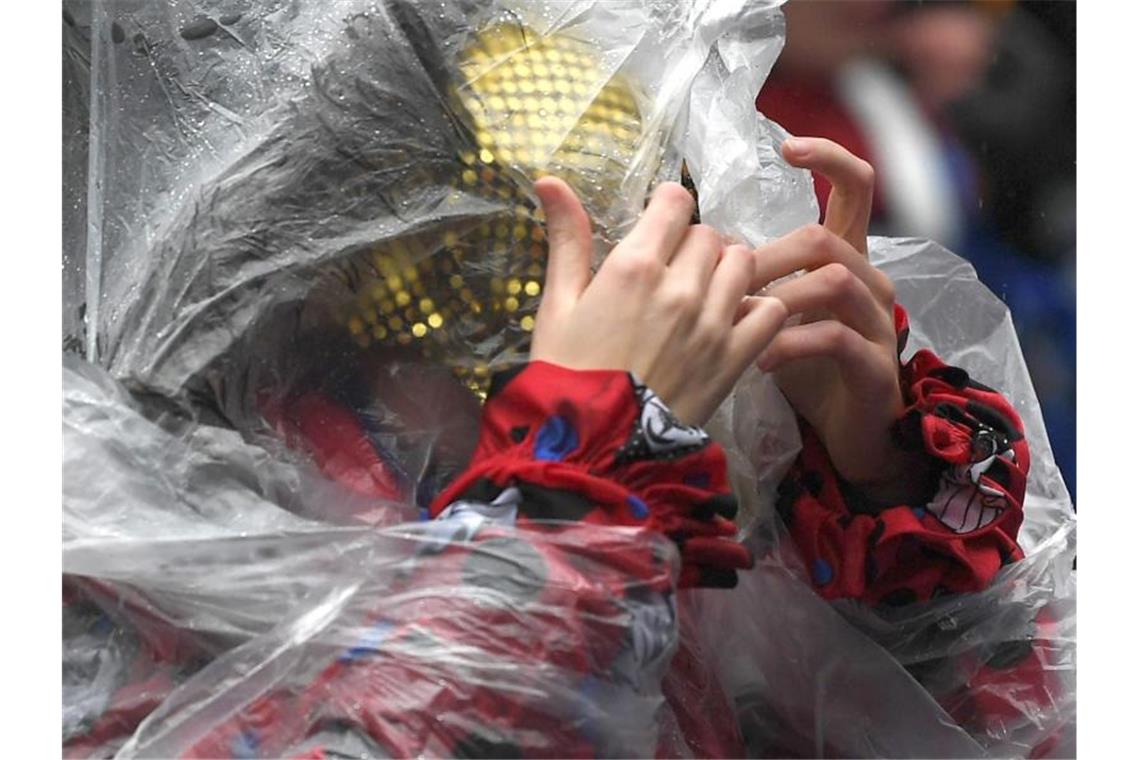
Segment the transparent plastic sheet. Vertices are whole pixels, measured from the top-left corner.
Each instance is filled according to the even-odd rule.
[[[63,4],[62,59],[63,97],[62,118],[63,140],[62,212],[63,224],[62,301],[62,340],[64,350],[77,353],[85,352],[85,332],[84,328],[86,276],[87,181],[91,87],[90,5],[78,0],[68,0]]]
[[[932,349],[947,362],[964,369],[991,387],[1002,389],[1022,417],[1033,458],[1028,480],[1025,510],[1026,517],[1017,539],[1027,555],[1074,520],[1071,498],[1053,458],[1041,411],[1007,307],[979,281],[971,264],[935,243],[919,239],[871,238],[871,259],[896,282],[899,302],[907,308],[912,323],[910,343],[904,359],[920,348]]]
[[[662,698],[658,684],[676,643],[671,588],[677,572],[676,552],[660,536],[577,525],[551,525],[521,534],[509,527],[450,523],[418,523],[372,531],[328,533],[315,542],[313,534],[236,537],[225,542],[138,542],[100,575],[131,579],[132,604],[166,625],[220,642],[208,664],[176,685],[131,734],[115,757],[293,757],[319,746],[328,752],[357,749],[367,756],[448,756],[487,746],[526,756],[644,756],[653,753]],[[655,563],[655,573],[633,576],[621,565],[637,555]],[[273,608],[262,595],[275,585],[299,594]],[[172,620],[166,611],[193,596],[194,619]],[[64,563],[80,571],[90,552],[78,548]],[[91,679],[81,696],[98,700],[101,680]],[[82,640],[71,639],[73,661],[83,656]],[[87,706],[76,697],[71,712]]]
[[[363,250],[411,238],[414,261],[442,257],[445,226],[462,237],[515,208],[456,185],[458,158],[471,148],[469,130],[479,128],[479,115],[457,111],[453,101],[488,75],[461,63],[480,31],[505,21],[542,38],[590,41],[596,57],[574,83],[584,93],[557,125],[585,116],[590,95],[617,79],[628,83],[640,129],[617,147],[624,166],[579,171],[577,183],[604,238],[615,236],[633,219],[652,179],[678,175],[679,158],[670,139],[684,119],[686,90],[706,60],[710,43],[728,29],[756,28],[771,38],[768,66],[778,48],[775,4],[716,3],[706,8],[634,3],[505,4],[482,2],[432,4],[358,2],[265,4],[203,37],[185,34],[203,9],[177,3],[115,4],[96,10],[95,83],[102,109],[92,116],[101,131],[92,164],[102,169],[105,190],[91,226],[100,232],[89,242],[89,262],[99,270],[100,286],[92,307],[99,337],[95,355],[121,377],[132,377],[171,396],[185,391],[191,380],[249,369],[219,366],[275,340],[290,340],[324,314],[298,307],[320,285],[322,266],[347,266]],[[504,175],[560,167],[557,152],[577,128],[551,127],[541,145],[495,162]],[[492,362],[515,359],[526,332],[514,329],[475,343],[458,329],[449,334],[468,356]],[[505,266],[487,257],[459,271],[465,277]],[[534,200],[525,181],[512,199],[533,210]],[[121,43],[106,38],[114,25],[127,32]],[[535,300],[523,301],[518,313],[533,312]]]
[[[367,500],[323,478],[309,465],[276,459],[266,450],[244,442],[238,432],[178,417],[144,400],[135,400],[102,369],[68,356],[64,368],[64,545],[81,546],[87,540],[120,540],[127,542],[157,538],[181,541],[206,540],[246,534],[325,527],[330,524],[397,522],[415,515],[404,505]],[[309,511],[312,503],[320,503],[320,512]]]
[[[446,376],[423,369],[426,360],[484,391],[490,372],[521,360],[539,298],[543,249],[530,179],[545,170],[563,173],[577,186],[597,224],[599,249],[634,219],[651,182],[676,176],[686,147],[687,89],[702,70],[712,43],[728,34],[764,40],[752,81],[758,86],[778,51],[782,32],[778,3],[456,3],[263,3],[247,10],[176,3],[96,5],[93,29],[92,181],[98,184],[88,245],[91,357],[130,384],[210,412],[264,446],[280,439],[279,412],[313,391],[353,403],[393,457],[394,490],[424,499],[461,468],[474,441],[459,431],[479,410]],[[562,61],[515,63],[513,75],[494,79],[497,43],[510,47],[512,34],[562,47]],[[550,86],[550,76],[556,98],[522,97],[533,86]],[[524,144],[514,120],[525,113],[532,142]],[[558,79],[569,54],[578,62]],[[719,118],[717,103],[700,118]],[[490,63],[474,56],[490,49]]]
[[[776,3],[558,3],[548,5],[270,2],[239,9],[223,3],[96,3],[92,23],[92,210],[87,247],[92,356],[110,371],[76,363],[65,369],[65,572],[107,585],[106,608],[128,602],[164,630],[208,636],[211,668],[178,689],[134,735],[124,757],[186,752],[235,710],[255,726],[260,695],[299,689],[366,630],[374,610],[389,609],[384,585],[425,539],[422,526],[370,529],[410,518],[465,461],[477,429],[478,401],[453,378],[454,354],[432,362],[393,347],[362,354],[342,325],[313,302],[345,295],[324,274],[378,246],[414,239],[417,262],[439,260],[447,229],[471,236],[502,213],[503,201],[456,189],[444,179],[470,138],[429,61],[440,59],[449,73],[476,30],[506,16],[540,34],[602,41],[593,90],[614,74],[631,79],[644,132],[622,172],[597,178],[611,193],[584,191],[603,246],[632,220],[650,183],[675,176],[683,157],[700,192],[702,219],[755,244],[817,218],[810,178],[778,159],[779,127],[756,116],[752,99],[779,52],[784,27]],[[1016,400],[1035,454],[1022,541],[1029,555],[984,593],[896,611],[889,619],[853,605],[828,605],[815,595],[771,509],[771,495],[800,447],[793,416],[768,376],[749,374],[712,426],[727,450],[742,508],[741,523],[762,561],[733,594],[700,592],[683,600],[701,625],[684,629],[733,700],[751,752],[756,755],[939,756],[1025,755],[1035,738],[1072,717],[1075,627],[1073,579],[1067,569],[1075,538],[1067,494],[1053,465],[1037,405],[1006,313],[961,260],[928,242],[873,240],[871,253],[893,278],[912,318],[912,348],[925,344]],[[969,676],[944,669],[918,683],[912,675],[954,653],[981,656],[1030,635],[1047,644],[1061,680],[1053,709],[999,735],[962,731],[937,703]],[[329,483],[288,440],[290,404],[314,389],[354,408],[395,483],[385,498]],[[633,705],[631,725],[613,729],[615,751],[649,755],[656,724],[672,754],[699,756],[654,687]],[[510,693],[525,681],[531,697],[554,712],[582,708],[599,720],[615,705],[566,695],[566,673],[523,671],[519,681],[484,679]],[[465,345],[471,357],[491,364],[515,362],[526,335],[510,330]],[[344,750],[381,756],[386,750],[342,730]],[[74,704],[93,705],[106,681],[89,669],[91,686]],[[1031,633],[1035,613],[1048,605],[1054,622],[1044,634]],[[259,753],[303,749],[286,733]],[[518,183],[529,226],[536,222],[527,180]],[[930,636],[931,623],[955,630],[962,635]],[[313,716],[293,715],[298,726],[314,728]],[[463,667],[495,668],[475,657]]]
[[[65,368],[65,450],[87,464],[83,472],[68,459],[63,563],[70,591],[65,608],[65,752],[70,756],[166,757],[241,754],[235,747],[258,734],[252,756],[275,757],[304,752],[306,742],[347,749],[357,742],[375,757],[400,749],[440,756],[464,741],[508,742],[530,754],[562,756],[579,730],[608,755],[645,755],[653,750],[661,698],[659,682],[676,642],[672,597],[678,562],[673,546],[657,535],[576,525],[552,525],[517,537],[513,529],[469,520],[411,524],[399,505],[389,505],[391,527],[336,525],[301,519],[293,514],[337,515],[337,501],[360,501],[309,470],[278,462],[273,473],[234,436],[212,441],[205,424],[174,434],[147,419],[148,401],[133,398],[97,367],[70,360]],[[427,721],[409,733],[367,735],[373,719],[383,711],[392,726]],[[502,710],[505,700],[513,706],[496,731],[468,726],[474,716]],[[349,652],[352,658],[383,660],[353,676],[331,673]],[[640,555],[657,570],[630,575],[624,565]],[[281,706],[273,725],[265,724],[266,701]],[[373,636],[381,621],[393,640],[384,645]],[[102,486],[94,496],[77,488],[81,482]],[[210,445],[208,462],[196,447],[204,438]],[[273,487],[284,472],[290,487]],[[452,684],[439,694],[436,681]]]
[[[354,742],[366,747],[368,756],[450,755],[473,746],[491,746],[526,756],[581,755],[575,734],[588,735],[592,746],[605,755],[642,756],[651,753],[657,735],[653,719],[662,699],[654,687],[671,654],[672,605],[652,588],[669,588],[677,557],[662,540],[645,534],[556,525],[522,537],[510,528],[482,527],[458,539],[449,533],[462,526],[426,523],[373,532],[350,581],[328,586],[267,631],[213,661],[144,722],[119,757],[217,756],[244,742],[250,757],[292,757],[317,744],[332,752]],[[610,565],[616,555],[652,554],[660,558],[659,571],[634,587]],[[524,572],[503,575],[514,564]]]
[[[69,758],[100,758],[113,756],[129,738],[137,725],[169,697],[172,691],[225,648],[216,642],[158,619],[137,604],[138,596],[127,588],[109,582],[65,575],[63,589],[63,756]]]
[[[912,323],[906,358],[924,346],[1014,401],[1024,423],[1033,456],[1019,541],[1027,558],[1002,570],[987,590],[884,611],[847,601],[829,604],[812,592],[810,578],[774,509],[775,489],[799,443],[779,425],[781,400],[759,374],[748,374],[709,427],[728,450],[733,479],[742,502],[741,526],[761,560],[731,595],[691,591],[682,601],[702,623],[695,637],[714,658],[714,666],[738,713],[749,751],[760,756],[963,757],[1024,756],[1052,741],[1049,757],[1075,754],[1076,606],[1076,520],[1067,491],[1054,462],[1035,395],[1007,308],[979,282],[970,264],[933,242],[914,239],[870,238],[871,260],[891,276]],[[961,708],[982,663],[1024,656],[1031,645],[1049,679],[1039,692],[1020,682],[985,685],[986,694],[1018,707],[1018,714],[983,724],[960,726],[942,707]]]

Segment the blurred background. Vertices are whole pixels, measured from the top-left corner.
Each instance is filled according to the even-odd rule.
[[[1075,350],[1076,142],[1076,0],[1037,2],[1010,0],[792,0],[785,7],[788,43],[757,100],[758,109],[792,133],[829,137],[874,164],[877,184],[872,234],[929,237],[971,261],[983,282],[1009,306],[1042,407],[1056,459],[1075,502],[1076,355]],[[816,188],[822,207],[829,186],[817,175]]]

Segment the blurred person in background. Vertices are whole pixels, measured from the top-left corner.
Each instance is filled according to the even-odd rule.
[[[983,281],[1010,307],[1043,410],[1054,455],[1075,500],[1075,2],[984,1],[924,3],[905,0],[793,0],[785,6],[788,43],[757,100],[757,109],[793,134],[815,134],[835,140],[877,167],[877,184],[871,229],[874,234],[929,237],[971,260]],[[817,174],[814,183],[822,206],[830,189],[826,179]]]

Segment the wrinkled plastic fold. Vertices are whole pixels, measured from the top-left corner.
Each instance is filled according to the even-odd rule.
[[[1026,553],[983,591],[885,611],[820,599],[774,509],[775,491],[801,447],[795,417],[770,377],[750,370],[708,427],[727,452],[743,536],[759,559],[734,591],[676,591],[677,551],[660,535],[553,522],[525,530],[491,520],[421,521],[422,510],[468,460],[478,433],[480,398],[491,372],[523,361],[542,282],[542,225],[531,183],[547,172],[567,177],[585,198],[600,254],[632,224],[655,183],[691,174],[703,220],[756,245],[818,218],[810,176],[779,158],[780,127],[758,116],[753,103],[784,42],[780,2],[456,2],[269,0],[257,2],[65,3],[65,266],[65,347],[64,380],[64,754],[73,757],[312,757],[318,748],[351,756],[707,756],[720,744],[692,728],[692,715],[717,715],[752,756],[953,757],[1026,756],[1049,736],[1064,757],[1075,734],[1075,520],[1007,310],[961,258],[926,240],[872,238],[871,259],[893,279],[911,320],[910,351],[926,346],[1015,402],[1033,453],[1020,542]],[[1048,699],[1022,699],[1017,685],[989,686],[1024,708],[998,722],[964,726],[947,712],[984,663],[1029,641],[1049,663]]]

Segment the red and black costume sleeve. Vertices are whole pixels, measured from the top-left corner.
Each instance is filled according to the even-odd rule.
[[[603,525],[641,527],[662,533],[677,542],[682,556],[681,586],[735,586],[736,569],[752,566],[748,551],[734,540],[737,504],[728,482],[725,452],[700,429],[681,424],[656,395],[627,372],[602,370],[576,371],[543,362],[533,362],[493,390],[485,408],[480,439],[468,469],[437,497],[430,512],[434,518],[451,503],[469,500],[488,502],[507,487],[517,487],[523,495],[517,518],[524,525],[531,521],[571,520]]]
[[[1010,403],[996,391],[972,379],[964,370],[945,364],[928,350],[920,350],[901,369],[901,384],[908,407],[892,431],[898,447],[927,454],[930,465],[928,495],[920,502],[885,506],[871,503],[839,477],[816,433],[801,420],[803,451],[779,489],[778,510],[806,565],[816,590],[827,599],[851,598],[876,606],[895,607],[952,594],[980,591],[989,585],[1001,568],[1024,557],[1017,541],[1031,456],[1021,420]],[[1028,640],[1006,644],[983,663],[963,656],[941,665],[959,671],[954,681],[967,684],[951,694],[936,694],[943,706],[976,735],[1009,735],[1009,727],[1025,719],[1033,704],[1049,704],[1047,643]],[[906,312],[896,305],[895,319],[901,355],[909,333]],[[1039,615],[1038,626],[1044,628],[1049,622]]]
[[[852,598],[872,604],[899,605],[947,594],[982,590],[1003,565],[1023,557],[1016,540],[1021,521],[1030,453],[1019,417],[1006,399],[969,377],[964,370],[944,364],[933,353],[922,349],[902,368],[901,381],[908,408],[892,430],[899,447],[928,454],[932,463],[929,497],[920,503],[883,506],[870,503],[838,476],[817,434],[801,421],[804,450],[781,485],[778,508],[810,572],[817,591],[827,599]],[[902,350],[908,332],[905,311],[896,306],[896,326]]]

